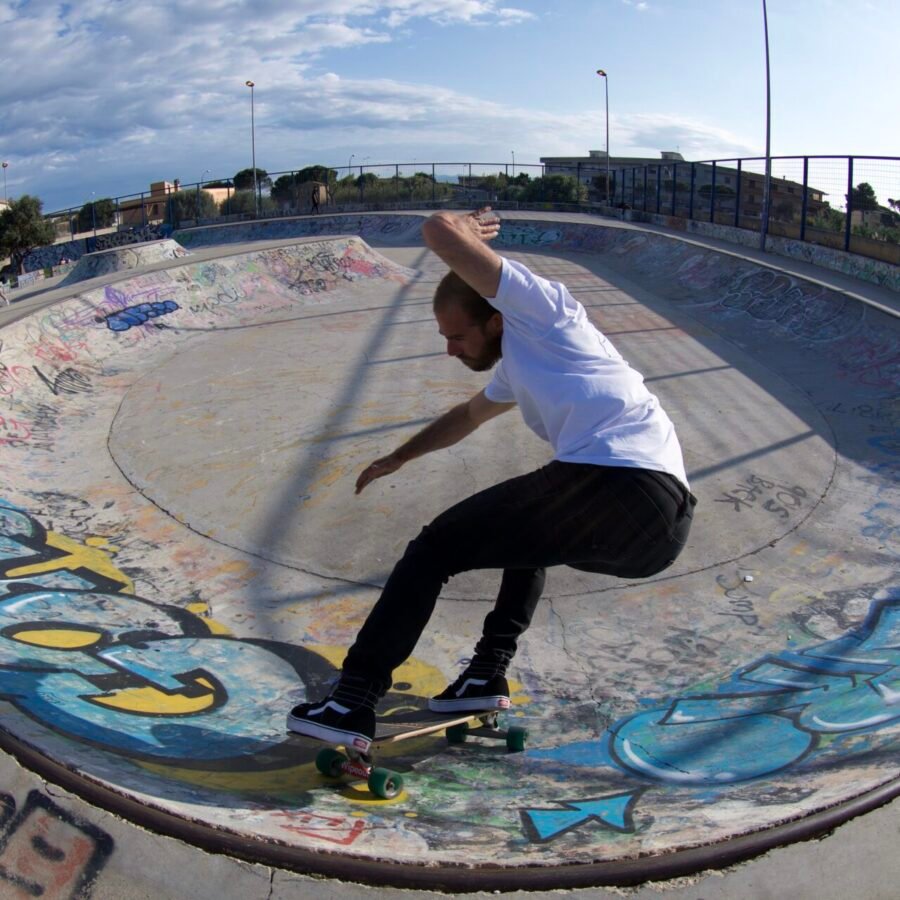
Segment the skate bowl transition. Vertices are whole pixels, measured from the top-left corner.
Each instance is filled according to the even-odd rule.
[[[513,664],[510,722],[529,728],[528,749],[518,754],[476,739],[454,747],[434,735],[386,748],[380,763],[405,775],[405,790],[389,801],[348,780],[330,782],[313,765],[318,747],[285,731],[290,706],[324,691],[399,554],[421,527],[458,498],[547,462],[550,452],[511,411],[457,446],[424,457],[354,496],[357,472],[487,381],[446,356],[429,304],[443,266],[421,245],[422,214],[376,214],[283,220],[183,231],[151,266],[72,284],[72,295],[0,328],[0,444],[2,448],[0,644],[1,746],[45,777],[141,825],[207,849],[304,872],[384,884],[460,891],[636,883],[721,865],[818,833],[900,794],[900,402],[897,317],[856,295],[675,236],[584,216],[508,213],[496,249],[567,285],[657,395],[677,425],[698,506],[690,544],[671,570],[634,583],[558,568],[548,573],[546,596]],[[500,580],[497,572],[475,572],[451,580],[413,657],[402,667],[382,709],[420,708],[455,675],[471,650]]]

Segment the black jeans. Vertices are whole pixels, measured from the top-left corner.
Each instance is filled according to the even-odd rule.
[[[673,475],[643,469],[554,462],[532,473],[506,481],[478,493],[445,511],[411,541],[360,631],[343,664],[343,672],[371,679],[380,694],[390,689],[392,671],[410,656],[433,611],[442,585],[459,572],[480,569],[504,569],[495,608],[486,616],[483,633],[475,652],[480,659],[493,659],[502,672],[515,652],[518,638],[528,627],[543,589],[546,567],[559,565],[626,578],[646,578],[672,565],[687,541],[696,499]]]

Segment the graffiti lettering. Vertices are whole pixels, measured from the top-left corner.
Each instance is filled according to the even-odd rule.
[[[35,365],[34,370],[53,395],[66,394],[89,393],[93,390],[90,378],[70,367],[57,374],[52,380]]]
[[[7,821],[0,837],[0,882],[5,882],[16,896],[44,897],[53,900],[89,896],[93,885],[114,850],[114,840],[100,828],[67,812],[38,790],[28,794],[24,807],[10,820],[15,811],[15,799],[8,795],[1,796]]]
[[[743,624],[754,628],[759,625],[759,619],[754,608],[752,597],[757,596],[746,590],[746,584],[740,574],[733,576],[723,575],[717,576],[717,583],[724,593],[729,605],[727,611],[717,611],[718,615],[737,617]]]
[[[721,497],[715,498],[714,502],[730,504],[735,512],[751,508],[764,493],[774,491],[774,495],[762,503],[762,508],[784,519],[789,518],[791,510],[799,508],[807,494],[803,487],[782,485],[751,474],[745,482],[740,483],[729,492],[723,492]]]
[[[645,790],[648,783],[709,790],[770,775],[809,760],[809,765],[823,765],[836,746],[828,737],[852,733],[858,739],[841,747],[841,753],[870,754],[881,736],[890,747],[893,727],[900,719],[900,705],[896,704],[897,657],[884,648],[895,646],[900,625],[900,597],[895,592],[872,603],[864,624],[835,639],[814,645],[799,652],[785,651],[763,657],[738,669],[713,692],[682,696],[668,704],[621,718],[608,727],[599,740],[581,741],[545,750],[530,750],[531,759],[610,768],[635,779],[635,791]],[[559,829],[541,812],[541,828],[533,817],[535,810],[520,810],[530,840],[546,840],[588,820],[585,811],[603,821],[597,809],[575,810],[570,806]],[[622,826],[622,815],[605,824]]]
[[[178,304],[170,300],[159,302],[145,303],[130,307],[106,317],[107,327],[116,332],[126,331],[135,326],[146,324],[148,320],[169,314],[179,309]]]
[[[280,812],[275,814],[274,818],[282,818],[288,820],[288,824],[279,825],[285,831],[343,846],[351,846],[367,828],[365,822],[360,819],[349,819],[338,816],[325,816],[302,811],[300,812]]]

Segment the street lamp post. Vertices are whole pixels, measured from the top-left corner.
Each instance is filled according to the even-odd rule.
[[[610,202],[610,159],[609,136],[609,115],[608,92],[608,75],[604,70],[600,69],[596,74],[603,78],[605,87],[605,109],[606,131],[606,205],[609,206]]]
[[[2,166],[4,181],[4,200],[8,205],[7,181],[6,170],[10,164],[6,161],[2,161]]]
[[[765,54],[766,62],[766,157],[762,215],[760,241],[760,250],[764,252],[766,248],[766,243],[769,215],[771,184],[771,102],[769,47],[766,0],[762,0],[764,25]]]
[[[246,80],[245,85],[250,88],[251,96],[251,136],[252,158],[255,210],[255,214],[258,219],[259,216],[259,196],[255,155],[255,126],[254,103],[254,93],[255,83],[251,80]]]
[[[515,151],[513,150],[511,151],[512,157],[512,178],[515,179]]]
[[[348,176],[349,178],[352,174],[352,159],[355,158],[355,154],[351,154],[348,160]]]

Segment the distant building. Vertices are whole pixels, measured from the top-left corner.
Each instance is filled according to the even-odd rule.
[[[124,227],[140,227],[147,224],[160,224],[167,219],[167,203],[169,195],[182,189],[180,183],[177,179],[174,183],[163,181],[151,183],[149,193],[142,196],[120,201],[118,206],[119,216],[119,224]],[[218,206],[233,193],[233,187],[201,187],[202,191],[211,195]],[[196,190],[196,185],[185,189]]]
[[[710,196],[714,180],[719,201],[740,191],[741,213],[748,218],[761,217],[765,175],[735,167],[705,162],[690,163],[677,151],[661,151],[660,158],[609,157],[610,190],[620,199],[624,188],[625,201],[629,203],[633,192],[642,198],[646,170],[648,197],[655,198],[658,183],[664,208],[675,184],[679,194],[690,191],[692,166],[695,192],[702,198]],[[587,157],[541,157],[540,161],[545,167],[545,174],[564,174],[577,177],[581,182],[597,191],[604,191],[607,168],[606,151],[592,150]],[[800,215],[804,185],[783,178],[773,178],[771,183],[770,209],[773,215],[788,220]],[[808,185],[807,190],[807,213],[813,217],[825,204],[825,192]]]
[[[851,210],[851,225],[869,228],[875,231],[879,231],[890,228],[900,228],[900,215],[885,207],[880,207],[874,210]]]

